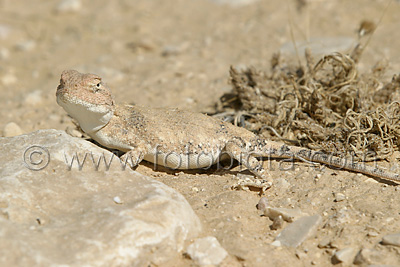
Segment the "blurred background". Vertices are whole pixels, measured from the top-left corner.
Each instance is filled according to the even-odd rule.
[[[269,70],[271,57],[279,51],[288,62],[301,60],[305,65],[303,47],[310,47],[316,59],[323,54],[338,51],[349,52],[365,34],[377,27],[358,65],[361,73],[367,72],[380,60],[385,59],[389,64],[387,81],[400,70],[400,62],[400,2],[383,0],[230,0],[181,0],[171,1],[153,0],[119,1],[61,0],[57,1],[29,0],[22,1],[0,0],[0,133],[7,136],[48,128],[65,129],[71,121],[55,101],[55,93],[62,70],[71,69],[101,75],[111,88],[117,102],[124,102],[156,107],[178,107],[195,111],[212,112],[215,104],[221,96],[231,90],[228,80],[230,66],[252,66],[265,71]],[[365,20],[369,24],[364,28],[360,26]]]

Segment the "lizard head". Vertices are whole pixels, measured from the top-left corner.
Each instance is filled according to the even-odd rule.
[[[113,116],[115,107],[113,98],[109,89],[102,81],[101,77],[93,74],[83,74],[73,70],[67,70],[62,72],[59,87],[58,85],[56,94],[57,98],[57,103],[64,108],[70,116],[77,120],[82,130],[89,134],[96,132],[105,126]]]

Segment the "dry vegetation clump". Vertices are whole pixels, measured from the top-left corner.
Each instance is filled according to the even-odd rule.
[[[279,54],[275,54],[271,61],[271,70],[267,72],[257,70],[253,67],[241,69],[230,68],[230,79],[233,89],[231,94],[223,96],[217,108],[218,116],[254,131],[265,138],[280,140],[342,156],[350,153],[360,160],[367,160],[384,159],[390,156],[394,151],[399,149],[400,141],[400,76],[395,75],[391,81],[384,83],[382,78],[387,66],[386,62],[382,61],[375,65],[369,73],[361,75],[357,69],[357,62],[361,52],[356,50],[350,55],[335,53],[325,56],[316,63],[310,52],[306,51],[306,66],[286,63]]]

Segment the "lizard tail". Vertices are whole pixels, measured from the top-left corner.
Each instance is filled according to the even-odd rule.
[[[275,158],[286,158],[295,159],[311,163],[321,163],[328,166],[364,174],[400,184],[400,175],[395,173],[386,171],[375,166],[366,165],[365,162],[356,162],[351,158],[343,158],[331,155],[321,152],[299,147],[289,146],[278,142],[266,141],[261,145],[257,146],[256,153],[262,157]]]

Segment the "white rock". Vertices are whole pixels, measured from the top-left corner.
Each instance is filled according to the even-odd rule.
[[[356,253],[357,252],[355,248],[349,247],[340,250],[335,253],[333,257],[333,262],[336,263],[343,263],[347,265],[352,263]]]
[[[382,244],[387,245],[400,246],[400,233],[394,233],[396,234],[391,234],[384,236],[382,240]]]
[[[322,221],[321,215],[314,215],[312,216],[308,216],[302,217],[298,219],[289,225],[277,236],[275,240],[280,242],[283,246],[293,247],[297,247],[304,241],[308,238],[314,235],[318,227]]]
[[[11,31],[11,27],[7,25],[1,24],[0,25],[0,39],[6,39],[9,35]]]
[[[261,198],[256,206],[258,210],[262,211],[266,211],[265,210],[268,206],[268,199],[265,197],[261,197]]]
[[[384,254],[380,251],[379,251],[372,249],[364,248],[359,251],[354,260],[354,264],[361,265],[365,265],[382,262],[382,258],[383,260],[385,258],[385,254]],[[373,265],[368,265],[371,266]]]
[[[43,100],[42,96],[42,92],[40,90],[36,90],[27,94],[24,100],[24,102],[26,105],[33,106],[37,106],[41,104],[42,104]]]
[[[22,130],[19,125],[14,122],[10,122],[4,126],[3,132],[3,136],[5,137],[9,137],[21,135],[23,133]]]
[[[90,266],[138,266],[159,265],[180,255],[186,241],[196,237],[201,229],[198,218],[182,195],[163,184],[128,168],[122,171],[120,163],[112,153],[84,140],[67,135],[64,131],[42,130],[30,134],[9,138],[0,138],[0,159],[2,163],[0,170],[0,204],[0,251],[0,266]],[[86,152],[87,158],[80,171],[75,157],[70,171],[71,159],[77,155],[81,157],[81,165]],[[117,195],[123,201],[123,205],[116,205],[109,199]],[[102,156],[108,161],[113,160],[107,171],[104,161],[98,159]],[[96,169],[94,165],[99,162],[101,166]]]
[[[16,44],[15,48],[20,51],[32,51],[36,46],[36,42],[33,40],[25,40],[27,41],[23,41]]]
[[[276,240],[271,243],[272,246],[281,247],[282,245],[280,241],[278,240]]]
[[[9,50],[7,48],[1,47],[0,50],[0,59],[3,60],[8,59],[10,54]]]
[[[220,4],[228,5],[234,7],[238,7],[248,5],[258,1],[259,0],[210,0],[210,1],[215,3]]]
[[[274,218],[273,223],[270,227],[271,230],[277,230],[282,228],[284,224],[284,221],[281,215],[278,215],[280,216]]]
[[[81,10],[82,6],[81,0],[61,0],[57,6],[56,9],[56,11],[61,13],[66,12],[75,12]]]
[[[123,202],[119,196],[115,196],[113,199],[113,201],[117,204],[123,204]]]
[[[18,81],[17,77],[12,73],[14,72],[9,72],[7,73],[1,77],[1,83],[4,85],[8,86],[14,84]]]
[[[221,247],[221,246],[216,238],[212,236],[209,236],[204,238],[200,238],[196,240],[190,245],[189,245],[187,249],[187,253],[197,264],[202,265],[217,265],[221,263],[225,258],[228,254],[225,249]]]
[[[336,193],[334,194],[335,198],[335,201],[338,202],[342,201],[346,199],[346,196],[342,193]]]

